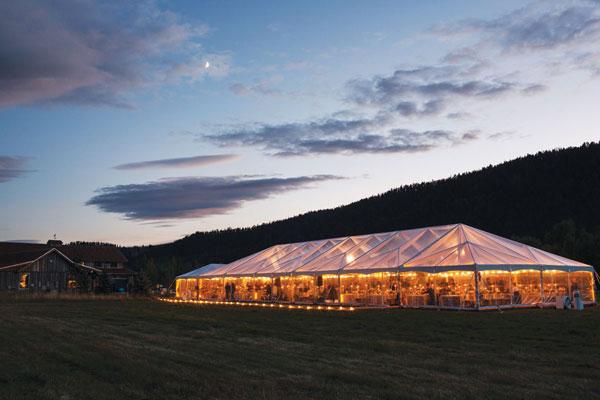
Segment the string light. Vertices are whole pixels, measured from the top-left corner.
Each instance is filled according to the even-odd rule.
[[[285,304],[264,303],[244,302],[227,302],[203,300],[189,300],[165,298],[159,298],[159,301],[170,303],[185,304],[219,305],[243,306],[252,307],[272,307],[287,308]],[[289,309],[305,310],[336,311],[355,311],[356,307],[347,307],[341,306],[337,307],[327,306],[299,305],[289,304],[287,307]]]

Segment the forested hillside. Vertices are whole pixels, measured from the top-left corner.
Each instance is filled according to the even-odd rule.
[[[586,143],[580,147],[541,152],[475,171],[440,180],[403,186],[378,195],[336,208],[311,212],[287,219],[247,228],[195,233],[169,244],[153,246],[125,248],[133,269],[145,270],[155,282],[170,283],[175,275],[211,262],[228,262],[277,243],[302,241],[346,235],[387,231],[461,222],[507,237],[523,241],[559,254],[600,266],[600,143]]]

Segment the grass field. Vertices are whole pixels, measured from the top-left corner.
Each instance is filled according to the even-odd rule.
[[[0,300],[0,398],[61,399],[185,399],[190,398],[245,399],[353,398],[358,399],[425,398],[572,398],[600,398],[600,308],[587,309],[583,312],[548,310],[519,310],[503,312],[449,312],[414,310],[367,310],[351,312],[329,312],[168,304],[145,300],[19,300]]]

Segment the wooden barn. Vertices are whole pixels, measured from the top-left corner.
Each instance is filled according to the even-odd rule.
[[[70,291],[83,292],[97,289],[107,292],[127,292],[132,286],[135,273],[127,268],[127,259],[117,246],[112,245],[89,243],[74,243],[65,245],[59,240],[49,240],[46,244],[36,243],[0,242],[0,291],[26,291],[59,292]]]
[[[85,292],[93,290],[97,282],[97,277],[102,270],[75,262],[57,248],[48,246],[16,243],[0,243],[0,291],[45,292]]]

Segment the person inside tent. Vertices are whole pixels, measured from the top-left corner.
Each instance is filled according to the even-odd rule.
[[[521,304],[522,300],[520,292],[518,289],[515,289],[513,293],[512,300],[512,304]]]
[[[272,288],[270,284],[267,284],[265,291],[266,292],[266,296],[265,300],[271,300],[272,298]]]
[[[436,297],[434,288],[433,288],[429,282],[428,282],[426,286],[425,294],[427,295],[427,305],[435,305],[436,303]]]
[[[229,282],[225,284],[225,297],[226,301],[232,300],[231,299],[231,286]]]
[[[575,309],[580,311],[583,310],[584,306],[580,291],[579,290],[577,285],[574,285],[572,293],[573,293],[573,305]]]
[[[567,295],[568,296],[564,296],[564,309],[571,309],[571,305],[572,306],[570,297]]]
[[[338,298],[337,292],[334,286],[333,285],[329,285],[327,289],[327,293],[326,300],[329,302],[335,302]]]

